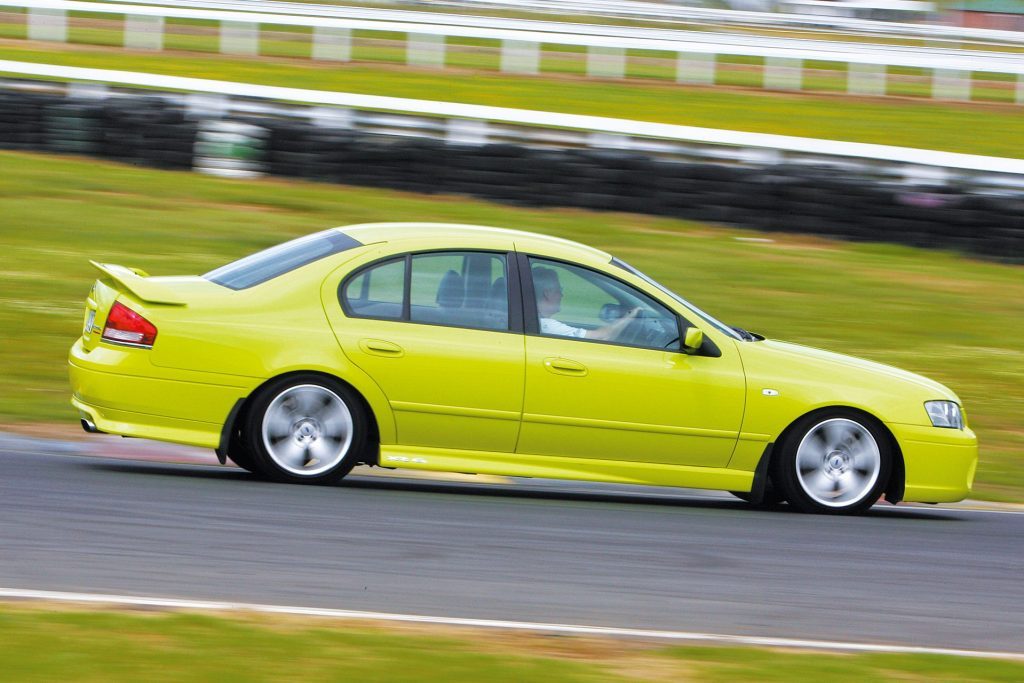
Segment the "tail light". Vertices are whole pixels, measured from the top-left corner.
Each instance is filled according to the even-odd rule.
[[[102,339],[109,342],[146,348],[152,348],[158,331],[155,326],[143,317],[120,302],[115,302],[109,312],[102,335]]]

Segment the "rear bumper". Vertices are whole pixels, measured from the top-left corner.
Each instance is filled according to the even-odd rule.
[[[78,341],[72,348],[69,357],[69,376],[73,394],[71,403],[103,432],[215,448],[219,445],[221,430],[230,411],[238,400],[248,395],[251,387],[212,383],[219,377],[192,373],[178,373],[153,367],[145,356],[146,350],[99,347],[87,352]],[[246,378],[237,378],[240,384],[248,384]]]
[[[907,501],[935,503],[960,501],[967,497],[971,489],[978,461],[978,445],[976,435],[969,429],[960,430],[908,425],[890,425],[889,426],[898,441],[903,455],[906,476],[903,500]]]

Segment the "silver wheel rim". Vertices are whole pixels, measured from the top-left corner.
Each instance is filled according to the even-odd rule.
[[[835,418],[821,422],[810,429],[801,441],[796,453],[796,473],[802,490],[816,502],[827,507],[839,508],[850,506],[862,501],[876,485],[881,468],[881,454],[875,439],[863,425],[853,420],[841,418]]]
[[[347,454],[352,442],[353,424],[351,413],[344,401],[332,391],[320,385],[305,384],[288,388],[275,397],[265,412],[262,427],[262,437],[267,453],[279,467],[290,473],[301,476],[314,476],[330,470],[339,464]]]

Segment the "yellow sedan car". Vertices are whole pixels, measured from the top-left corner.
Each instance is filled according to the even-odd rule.
[[[879,499],[931,502],[961,501],[971,489],[978,447],[956,394],[936,381],[876,363],[774,340],[725,325],[627,264],[597,249],[543,235],[486,227],[439,224],[381,223],[332,229],[273,247],[199,276],[155,277],[123,266],[95,264],[100,274],[87,298],[83,333],[69,352],[73,401],[87,430],[209,447],[259,476],[285,482],[331,483],[358,465],[727,490],[754,503],[784,500],[801,511],[831,513],[861,512]]]

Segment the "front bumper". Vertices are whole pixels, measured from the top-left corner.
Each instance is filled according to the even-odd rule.
[[[902,451],[905,469],[904,501],[933,503],[960,501],[967,497],[971,489],[978,461],[978,444],[976,435],[970,429],[958,430],[925,426],[888,424],[897,440]]]

